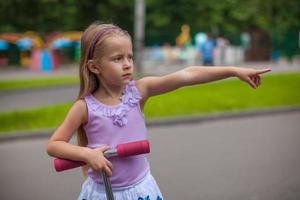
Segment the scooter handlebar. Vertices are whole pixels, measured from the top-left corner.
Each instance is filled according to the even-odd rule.
[[[136,155],[145,154],[150,152],[150,145],[148,140],[144,140],[140,141],[132,142],[128,143],[120,144],[114,149],[111,149],[116,152],[116,156],[121,157],[126,157]],[[54,161],[54,166],[57,172],[58,172],[75,168],[86,165],[87,164],[81,161],[77,161],[59,158],[55,158]],[[106,157],[109,157],[114,156],[113,154],[109,154],[111,155]],[[111,152],[111,150],[106,150]],[[105,151],[104,154],[105,156]]]
[[[120,157],[126,157],[136,155],[149,153],[150,151],[150,145],[148,140],[145,140],[141,141],[133,142],[122,144],[117,145],[117,156]]]
[[[55,170],[58,172],[66,170],[75,168],[86,165],[86,163],[79,161],[69,160],[67,159],[55,158],[54,161]]]

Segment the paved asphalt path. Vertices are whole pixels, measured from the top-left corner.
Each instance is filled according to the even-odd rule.
[[[52,105],[59,103],[63,103],[67,102],[74,101],[77,95],[79,90],[79,86],[72,85],[74,86],[52,87],[45,88],[39,89],[30,89],[11,91],[0,91],[0,112],[10,111],[15,110],[30,109],[36,107]],[[78,70],[77,66],[68,66],[62,67],[52,73],[48,73],[34,72],[30,70],[22,68],[12,68],[4,69],[6,68],[0,70],[0,80],[20,79],[24,79],[40,77],[56,77],[68,75],[74,75],[74,76],[78,74]],[[280,73],[296,71],[300,71],[300,65],[298,60],[292,64],[283,62],[277,63],[268,62],[256,63],[242,63],[239,67],[251,67],[256,68],[271,67],[273,72],[271,73]],[[181,64],[176,65],[172,64],[154,63],[144,68],[146,74],[160,74],[158,75],[169,73],[181,69],[185,66]]]
[[[170,126],[149,127],[149,135],[151,143],[151,153],[149,157],[153,174],[156,178],[166,199],[173,200],[283,200],[300,200],[300,111],[244,118],[235,118],[211,121],[206,121],[205,123],[181,124]],[[82,183],[84,179],[81,174],[80,169],[76,169],[60,173],[54,171],[51,158],[47,156],[45,151],[47,138],[19,140],[11,142],[0,142],[1,169],[0,174],[0,199],[29,200],[37,199],[50,200],[56,199],[63,200],[76,199]]]
[[[74,101],[75,100],[79,90],[79,86],[77,85],[72,85],[56,87],[52,87],[32,89],[4,91],[0,91],[0,100],[1,98],[0,107],[0,112],[16,110],[28,109],[36,107],[48,106],[66,102]]]

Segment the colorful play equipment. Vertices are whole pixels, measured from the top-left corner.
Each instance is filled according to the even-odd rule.
[[[0,39],[0,66],[6,65],[8,64],[8,60],[6,56],[5,58],[4,52],[8,50],[9,46],[9,44],[6,40]]]
[[[66,57],[70,57],[69,60],[72,61],[78,61],[80,57],[80,39],[83,32],[55,32],[48,35],[45,41],[41,38],[41,36],[34,32],[26,32],[21,34],[15,33],[4,33],[0,34],[0,66],[7,65],[19,65],[32,68],[32,70],[37,71],[50,72],[59,67],[66,59]]]

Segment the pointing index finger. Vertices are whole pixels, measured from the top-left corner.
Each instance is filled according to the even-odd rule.
[[[259,70],[255,73],[257,74],[261,74],[266,73],[272,71],[272,69],[270,68],[266,68],[264,69]]]

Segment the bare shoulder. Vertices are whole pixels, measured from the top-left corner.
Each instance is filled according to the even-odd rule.
[[[147,76],[149,77],[145,77],[135,81],[137,89],[138,89],[142,97],[142,99],[147,99],[148,97],[148,90],[149,84],[152,80],[155,77],[153,77]]]
[[[76,116],[80,118],[84,124],[85,122],[86,124],[88,117],[88,111],[86,102],[82,99],[78,99],[80,100],[76,100],[76,101],[73,105],[69,113],[70,114],[74,116]]]
[[[77,99],[73,105],[73,108],[76,109],[78,109],[80,111],[86,111],[87,110],[87,106],[86,102],[82,99],[79,99],[78,101]]]
[[[147,78],[140,78],[142,79],[135,80],[135,84],[137,88],[141,94],[142,96],[142,94],[145,90],[146,88],[145,89],[146,84],[145,86],[145,79]]]
[[[87,121],[87,109],[86,104],[84,100],[77,100],[72,106],[69,111],[67,115],[62,123],[54,133],[52,136],[50,140],[55,141],[69,141],[72,136],[79,127]]]

